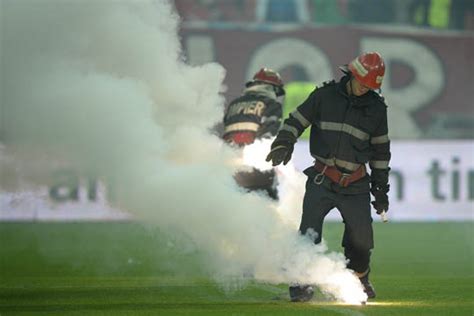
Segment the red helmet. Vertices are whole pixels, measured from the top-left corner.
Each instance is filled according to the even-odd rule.
[[[253,76],[253,80],[250,81],[246,83],[247,88],[248,87],[255,83],[261,82],[273,85],[275,87],[275,91],[277,96],[280,96],[285,94],[285,92],[283,88],[284,86],[283,82],[279,73],[271,69],[267,68],[262,68]]]
[[[349,63],[348,68],[352,74],[359,82],[368,87],[372,89],[379,89],[382,83],[385,71],[385,65],[383,60],[381,56],[378,52],[368,52],[362,54]]]

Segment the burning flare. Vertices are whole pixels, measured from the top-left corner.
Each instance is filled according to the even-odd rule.
[[[270,151],[271,144],[274,139],[260,139],[262,140],[257,140],[253,143],[243,148],[243,153],[242,164],[245,165],[256,168],[257,169],[263,171],[272,169],[272,165],[265,160],[267,155]]]

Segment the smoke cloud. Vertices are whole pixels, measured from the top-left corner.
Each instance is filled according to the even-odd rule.
[[[198,66],[187,65],[183,56],[178,35],[179,18],[166,1],[1,1],[1,122],[0,129],[2,177],[0,183],[2,190],[14,191],[24,189],[25,182],[17,179],[28,179],[28,183],[45,184],[49,179],[50,172],[59,166],[69,166],[83,174],[89,174],[99,178],[114,191],[113,205],[133,214],[135,218],[185,234],[203,251],[209,254],[209,267],[217,281],[225,283],[228,278],[250,272],[258,280],[271,283],[294,282],[317,284],[326,292],[340,300],[358,302],[366,298],[357,279],[346,268],[342,254],[328,253],[324,245],[315,246],[310,239],[299,236],[294,225],[289,225],[274,203],[257,194],[244,194],[233,181],[234,162],[241,154],[225,145],[208,130],[221,119],[224,100],[221,92],[225,69],[214,63]],[[283,197],[284,204],[279,209],[301,208]]]

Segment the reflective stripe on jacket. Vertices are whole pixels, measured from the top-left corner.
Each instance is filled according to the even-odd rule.
[[[280,128],[282,116],[282,105],[278,101],[271,85],[260,85],[247,88],[243,95],[232,101],[226,109],[224,119],[224,139],[232,139],[232,134],[237,133],[249,132],[254,133],[256,138],[275,136]]]
[[[311,126],[310,139],[310,152],[313,157],[328,165],[336,165],[341,171],[349,173],[354,171],[362,164],[369,163],[372,170],[371,175],[371,181],[377,184],[384,185],[388,183],[388,176],[390,156],[390,142],[388,137],[387,114],[387,108],[383,98],[375,92],[371,91],[359,97],[347,94],[346,87],[349,77],[345,76],[337,83],[333,81],[326,83],[321,87],[313,91],[303,103],[285,120],[280,132],[284,138],[292,137],[296,140],[307,127]],[[368,189],[368,185],[364,185],[364,190]]]

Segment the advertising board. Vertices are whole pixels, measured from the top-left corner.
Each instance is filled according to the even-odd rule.
[[[390,209],[388,215],[391,221],[461,221],[474,220],[474,141],[392,141],[392,152],[390,182]],[[107,191],[104,185],[93,179],[82,179],[77,175],[63,171],[55,186],[41,188],[35,191],[12,193],[0,193],[0,220],[9,221],[34,221],[109,220],[126,220],[131,218],[130,214],[113,208],[107,202]],[[299,172],[313,164],[307,141],[299,141],[296,145],[292,161]],[[341,218],[336,210],[329,214],[330,219]],[[301,212],[296,206],[294,212]],[[374,212],[374,218],[378,220]]]

